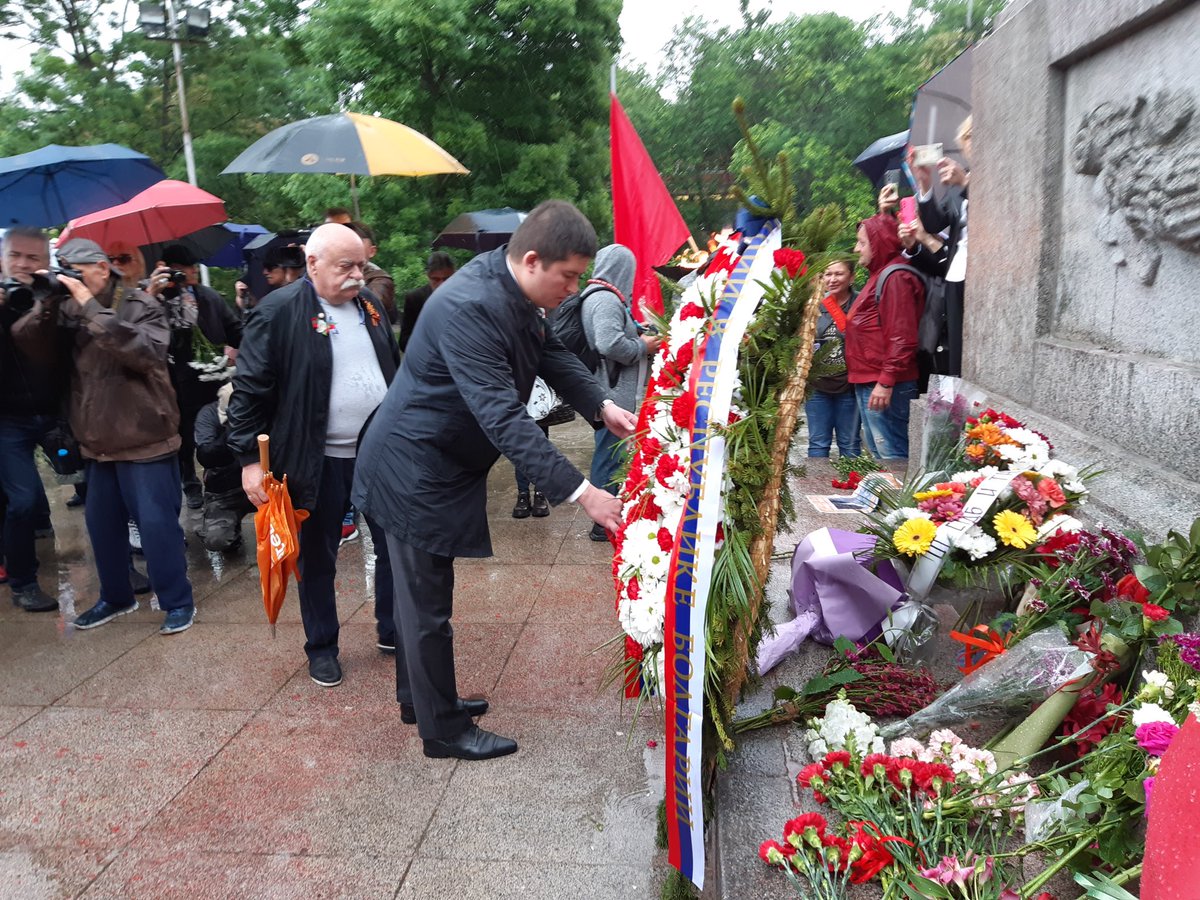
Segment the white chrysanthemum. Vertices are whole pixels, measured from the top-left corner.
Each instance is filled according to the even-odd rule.
[[[968,470],[955,473],[950,477],[949,481],[964,484],[969,484],[979,477],[981,473],[976,470]]]
[[[623,630],[643,647],[661,643],[663,639],[664,621],[661,608],[656,609],[656,605],[640,597],[638,601],[633,601],[623,597],[618,606],[618,617]]]
[[[1144,703],[1132,714],[1132,721],[1135,728],[1151,722],[1168,722],[1174,724],[1174,719],[1167,711],[1157,704],[1153,703]]]
[[[960,534],[951,531],[951,546],[963,551],[973,560],[981,560],[995,552],[998,546],[996,540],[982,530],[979,526],[975,525]]]
[[[1166,673],[1155,670],[1141,672],[1145,685],[1139,697],[1143,695],[1148,699],[1153,699],[1161,696],[1168,700],[1172,699],[1175,694],[1175,688]]]
[[[931,519],[931,515],[927,512],[914,507],[906,507],[894,510],[885,517],[884,521],[890,527],[894,527],[908,520],[918,518]]]

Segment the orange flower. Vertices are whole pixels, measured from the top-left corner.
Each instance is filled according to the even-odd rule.
[[[965,455],[973,461],[978,462],[982,461],[987,451],[985,446],[981,444],[970,444],[965,449]]]
[[[981,441],[990,446],[998,446],[1008,444],[1015,444],[1016,442],[1006,436],[998,425],[989,422],[979,424],[968,431],[968,438]]]

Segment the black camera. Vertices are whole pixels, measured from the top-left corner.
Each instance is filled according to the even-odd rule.
[[[55,276],[59,274],[81,280],[83,275],[77,269],[53,267],[48,275],[34,274],[30,285],[14,279],[7,280],[0,284],[0,288],[4,293],[7,305],[17,314],[28,312],[37,301],[45,302],[66,297],[69,293],[67,289]]]
[[[657,326],[647,323],[637,323],[637,330],[639,335],[644,335],[648,334],[657,335],[659,332]]]
[[[188,278],[187,274],[181,271],[173,270],[166,276],[169,283],[161,295],[165,298],[175,298],[180,296],[183,287],[187,284]]]

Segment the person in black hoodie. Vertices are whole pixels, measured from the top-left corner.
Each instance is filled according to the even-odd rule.
[[[33,453],[58,415],[65,390],[65,373],[58,367],[38,363],[13,344],[11,326],[32,306],[32,294],[15,285],[33,285],[35,273],[49,266],[49,243],[40,229],[10,228],[4,235],[2,250],[4,281],[10,285],[0,302],[0,422],[0,489],[8,499],[3,529],[3,550],[0,555],[5,562],[14,604],[29,612],[58,610],[58,602],[41,589],[37,580],[39,564],[35,548],[37,519],[45,495]]]

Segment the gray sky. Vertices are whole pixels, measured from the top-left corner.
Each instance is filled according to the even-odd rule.
[[[716,26],[731,26],[740,23],[738,4],[732,0],[625,0],[619,21],[623,42],[622,63],[639,62],[653,75],[661,66],[661,49],[669,40],[676,26],[689,16],[705,16]],[[900,13],[908,9],[909,0],[770,0],[751,0],[750,7],[751,12],[769,8],[772,20],[781,20],[792,14],[798,15],[821,12],[834,12],[860,21],[882,13]]]

